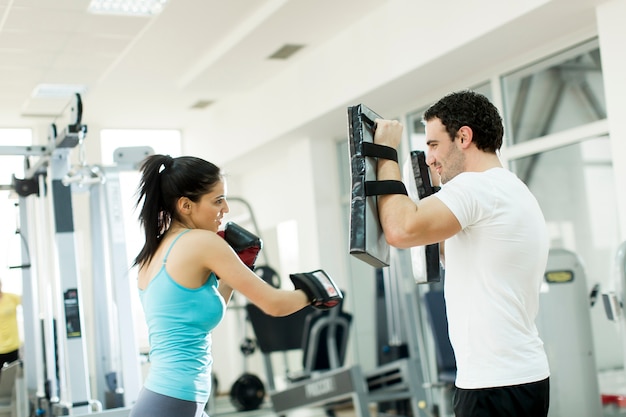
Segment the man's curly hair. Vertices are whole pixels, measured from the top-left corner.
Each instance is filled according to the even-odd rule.
[[[422,117],[425,122],[439,118],[454,142],[457,131],[463,126],[467,126],[473,130],[473,141],[480,150],[494,153],[501,148],[504,128],[501,117],[497,109],[484,95],[468,90],[448,94],[427,109]]]

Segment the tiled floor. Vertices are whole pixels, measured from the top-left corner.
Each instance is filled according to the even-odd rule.
[[[210,417],[273,417],[278,416],[271,407],[271,403],[266,399],[261,405],[259,409],[248,411],[237,411],[231,403],[228,395],[220,395],[209,406],[207,412]],[[319,407],[304,407],[289,412],[284,416],[289,417],[329,417],[324,409]],[[348,405],[335,409],[335,417],[355,417],[356,415],[353,408]],[[373,409],[370,415],[374,416],[378,414]]]
[[[236,410],[230,402],[230,398],[226,395],[220,395],[215,401],[208,411],[209,417],[278,417],[271,407],[271,403],[267,400],[256,410],[240,412]],[[300,409],[289,412],[285,417],[329,417],[323,408],[305,408]],[[601,417],[626,417],[626,408],[622,408],[611,405],[603,407],[603,413]],[[355,411],[350,406],[345,406],[336,411],[336,417],[357,417]],[[375,409],[370,409],[370,415],[378,417],[389,416],[390,414],[377,413]],[[431,417],[427,414],[423,414],[418,417]],[[396,414],[392,417],[399,417]],[[572,416],[562,416],[566,417]]]
[[[579,416],[583,417],[626,417],[626,373],[624,369],[620,369],[613,371],[605,371],[599,375],[599,387],[602,393],[614,393],[619,396],[615,404],[610,404],[603,407],[601,416]],[[210,401],[207,411],[210,417],[274,417],[278,416],[272,408],[271,400],[268,395],[258,409],[244,412],[238,411],[232,403],[228,394],[223,394]],[[327,412],[323,407],[304,407],[284,413],[278,417],[328,417],[333,414]],[[349,400],[334,409],[335,417],[360,417]],[[383,417],[387,416],[400,417],[401,412],[378,412],[375,404],[370,404],[369,415],[377,417]],[[451,417],[452,394],[438,398],[450,406],[446,410],[450,415],[440,417]],[[413,417],[434,417],[433,414],[420,410],[419,415]],[[550,417],[579,417],[577,416],[554,416]]]

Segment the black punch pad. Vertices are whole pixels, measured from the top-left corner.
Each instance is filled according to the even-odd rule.
[[[435,193],[435,187],[432,186],[429,168],[426,162],[426,156],[425,152],[418,150],[414,150],[410,152],[411,165],[417,191],[418,196],[420,200],[429,196]],[[425,246],[425,258],[427,283],[440,282],[440,266],[439,243],[431,244]]]
[[[389,262],[390,250],[385,238],[379,221],[376,196],[367,196],[365,186],[366,181],[376,181],[377,160],[373,157],[365,156],[364,146],[365,142],[373,143],[375,125],[374,120],[381,117],[363,104],[348,107],[349,146],[351,167],[351,196],[349,242],[349,253],[359,259],[377,268],[388,266]]]

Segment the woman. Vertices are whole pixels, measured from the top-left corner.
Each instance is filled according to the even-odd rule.
[[[224,179],[218,167],[202,159],[188,156],[175,158],[165,155],[151,155],[142,164],[137,207],[143,202],[139,218],[145,233],[145,244],[134,261],[138,269],[138,285],[149,333],[151,367],[140,395],[129,417],[205,417],[204,408],[209,396],[211,380],[211,332],[221,320],[234,289],[268,314],[274,316],[289,315],[309,305],[309,299],[303,290],[283,290],[274,288],[252,272],[249,265],[244,264],[224,239],[217,233],[225,213],[229,212]]]
[[[21,343],[19,335],[17,316],[17,308],[21,303],[21,296],[17,294],[2,292],[2,283],[0,280],[0,368],[6,363],[10,363],[19,359],[19,350]]]

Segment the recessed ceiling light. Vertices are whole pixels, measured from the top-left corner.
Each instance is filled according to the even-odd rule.
[[[91,0],[88,9],[89,12],[97,14],[111,14],[133,16],[150,16],[158,14],[162,11],[167,0]]]
[[[84,94],[88,88],[84,85],[78,84],[38,84],[31,93],[31,97],[38,98],[65,98],[70,97],[77,93],[80,94]]]

